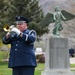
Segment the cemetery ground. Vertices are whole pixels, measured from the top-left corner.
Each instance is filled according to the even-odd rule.
[[[9,56],[8,52],[2,52],[4,51],[0,52],[0,75],[12,75],[12,69],[10,68],[8,68],[8,62],[6,61],[2,61],[3,59],[8,58],[8,54]],[[45,67],[44,63],[37,63],[37,67],[35,69],[35,75],[41,75],[41,71],[43,71]],[[75,71],[75,64],[71,63],[70,66],[72,71]]]
[[[0,75],[12,75],[12,69],[8,68],[7,64],[9,63],[7,62],[0,62]],[[38,65],[35,70],[35,75],[41,75],[41,71],[45,70],[44,69],[44,64],[40,63],[38,63]]]
[[[0,75],[12,75],[12,69],[10,68],[8,68],[8,61],[3,61],[3,60],[8,58],[9,56],[9,52],[7,51],[0,51]],[[35,75],[41,75],[41,71],[45,70],[44,69],[44,63],[37,63],[37,66],[35,70]]]

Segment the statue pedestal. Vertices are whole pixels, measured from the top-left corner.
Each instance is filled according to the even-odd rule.
[[[71,71],[70,70],[70,62],[69,57],[68,44],[68,39],[66,38],[47,38],[46,43],[46,48],[45,61],[45,71],[42,71],[41,75],[75,75],[75,73]]]

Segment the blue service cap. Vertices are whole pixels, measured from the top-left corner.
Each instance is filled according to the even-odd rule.
[[[16,21],[23,21],[27,23],[29,22],[28,19],[22,16],[16,16]]]

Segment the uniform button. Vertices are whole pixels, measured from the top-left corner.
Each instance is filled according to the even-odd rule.
[[[16,48],[15,51],[17,50]]]
[[[17,42],[19,42],[18,40]]]
[[[18,44],[15,45],[18,46]]]

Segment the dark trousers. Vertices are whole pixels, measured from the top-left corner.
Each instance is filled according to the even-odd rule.
[[[12,68],[12,75],[34,75],[34,73],[35,67],[31,67],[28,66],[24,67],[18,67]]]

